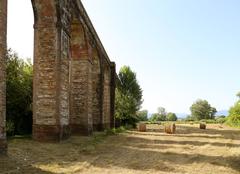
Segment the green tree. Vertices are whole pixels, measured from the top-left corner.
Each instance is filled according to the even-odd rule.
[[[136,77],[136,73],[135,73],[131,70],[129,66],[123,66],[120,70],[118,77],[116,92],[116,97],[115,104],[116,108],[115,117],[123,124],[130,124],[135,125],[138,119],[137,118],[137,112],[141,107],[142,101],[143,103],[142,96],[142,89],[141,89]]]
[[[237,93],[238,98],[239,96],[239,100],[230,108],[228,118],[228,122],[230,122],[232,124],[240,126],[240,91],[239,93]]]
[[[143,111],[138,111],[137,113],[137,117],[138,121],[148,121],[148,111],[146,110],[141,110]]]
[[[240,93],[239,91],[236,95],[240,100]]]
[[[154,122],[157,121],[166,121],[166,117],[157,113],[156,113],[152,114],[152,116],[150,118],[150,120]]]
[[[165,116],[167,115],[166,109],[163,107],[158,107],[157,112],[158,110],[158,114]]]
[[[158,107],[157,109],[157,113],[152,114],[152,117],[151,115],[150,120],[154,122],[157,121],[166,121],[167,119],[167,113],[165,108],[163,107]]]
[[[234,106],[230,108],[229,113],[229,114],[228,118],[231,123],[238,125],[240,125],[240,101],[239,101],[237,102],[236,102]]]
[[[211,106],[206,100],[202,100],[201,99],[197,100],[190,108],[191,112],[191,115],[194,120],[209,119],[214,119],[214,117],[217,111],[216,108],[212,107]]]
[[[159,121],[159,114],[157,113],[155,113],[151,115],[150,120],[150,121],[154,122]]]
[[[185,121],[194,121],[194,117],[193,119],[192,115],[187,115],[187,118],[186,116]]]
[[[167,113],[165,108],[163,107],[158,107],[157,112],[158,110],[158,117],[157,121],[166,121],[167,120],[166,116],[167,118]]]
[[[18,55],[10,50],[9,49],[7,56],[7,62],[6,71],[7,75],[6,84],[7,88],[6,89],[6,103],[7,113],[6,111],[7,119],[7,123],[8,133],[13,134],[27,134],[31,133],[32,125],[32,85],[33,69],[32,65],[30,61],[26,62],[18,57]]]
[[[177,121],[177,117],[175,113],[170,113],[172,112],[168,113],[166,119],[167,117],[167,121]]]

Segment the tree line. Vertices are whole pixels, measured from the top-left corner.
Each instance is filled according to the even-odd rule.
[[[163,121],[177,121],[178,119],[176,114],[171,112],[167,112],[164,107],[160,107],[157,109],[157,113],[152,114],[149,116],[148,110],[140,110],[143,101],[142,90],[137,80],[135,71],[134,73],[129,66],[125,66],[120,69],[118,76],[119,80],[117,84],[116,93],[116,118],[124,125],[129,124],[135,126],[137,122],[142,121],[148,121],[152,122]],[[240,91],[237,95],[239,99],[229,110],[229,114],[227,117],[223,115],[217,116],[216,117],[217,109],[209,104],[207,100],[199,99],[194,102],[190,107],[191,114],[186,117],[183,121],[202,121],[200,120],[219,123],[226,123],[230,125],[240,127]]]

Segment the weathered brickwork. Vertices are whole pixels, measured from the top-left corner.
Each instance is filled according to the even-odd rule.
[[[94,48],[93,51],[93,62],[92,75],[92,79],[93,97],[92,101],[93,105],[92,104],[93,112],[93,129],[97,131],[101,131],[103,128],[102,121],[102,94],[103,96],[102,88],[103,90],[102,83],[102,71],[100,58],[98,54],[98,52],[96,48]]]
[[[7,24],[7,0],[1,0],[0,7],[0,154],[5,154],[7,149],[6,136],[6,126],[5,128],[6,122],[6,88],[5,75],[5,71],[6,51],[6,44]]]
[[[82,59],[84,60],[72,60],[71,67],[71,120],[71,124],[73,133],[78,134],[91,134],[92,132],[92,103],[91,98],[92,100],[91,71],[91,62],[90,64],[89,60],[86,60]]]
[[[113,62],[111,62],[111,83],[110,85],[111,89],[110,89],[111,91],[110,96],[111,94],[110,99],[110,106],[111,104],[110,108],[111,110],[110,119],[110,124],[111,128],[114,128],[115,126],[115,116],[114,118],[115,110],[115,96],[116,80],[116,64]]]
[[[115,86],[115,64],[110,61],[102,44],[80,0],[32,0],[34,15],[34,71],[33,94],[33,139],[40,141],[60,141],[67,138],[72,134],[90,135],[95,130],[101,130],[104,128],[109,128],[114,126],[114,108]],[[5,70],[7,11],[7,0],[1,0],[0,3],[0,150],[6,149],[5,116]]]
[[[92,65],[90,51],[87,37],[87,33],[84,30],[84,26],[78,21],[75,18],[72,23],[71,30],[71,56],[72,54],[71,61],[71,100],[71,117],[70,119],[72,131],[73,134],[87,134],[87,135],[92,133],[92,83],[91,85],[92,79]]]
[[[33,4],[35,11],[35,38],[34,45],[35,43],[34,58],[34,95],[33,108],[34,106],[33,115],[33,138],[37,140],[47,140],[57,138],[57,141],[63,137],[67,137],[68,136],[63,134],[70,131],[67,131],[69,124],[69,36],[66,29],[68,21],[62,8],[66,10],[65,4],[60,3],[56,6],[55,0],[44,1],[40,0],[33,0]],[[54,136],[50,132],[55,132]]]
[[[103,93],[103,120],[104,128],[106,129],[110,128],[111,116],[111,100],[110,98],[111,94],[111,90],[110,92],[111,88],[110,86],[111,84],[111,80],[110,75],[111,77],[111,71],[110,67],[105,64],[104,69],[104,79],[103,86],[104,84]]]

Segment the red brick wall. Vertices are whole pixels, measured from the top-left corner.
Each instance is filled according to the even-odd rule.
[[[66,27],[63,18],[64,13],[59,15],[60,9],[58,10],[54,0],[33,0],[33,5],[35,10],[37,21],[35,18],[34,55],[34,86],[33,97],[33,138],[39,140],[47,140],[53,137],[58,137],[56,140],[64,136],[63,133],[65,128],[69,126],[69,55],[69,40],[68,31],[64,28]],[[58,136],[53,136],[50,134],[51,130]],[[42,131],[41,127],[45,127],[47,131]]]
[[[112,74],[115,70],[111,67],[111,63],[87,15],[85,10],[80,1],[33,0],[32,0],[35,20],[34,29],[34,60],[33,105],[33,138],[39,141],[59,141],[70,136],[71,132],[90,135],[94,128],[110,128],[114,121],[113,116],[114,111],[113,107],[114,97],[114,91]],[[0,3],[0,152],[6,151],[6,134],[5,125],[6,101],[5,67],[7,16],[7,0],[1,0]],[[73,16],[76,17],[71,21]]]
[[[93,130],[92,115],[92,66],[91,55],[86,32],[83,25],[79,21],[73,20],[71,28],[71,74],[70,81],[71,85],[70,112],[70,121],[73,134],[82,134],[87,135],[91,134]]]
[[[1,0],[0,3],[0,154],[2,153],[6,153],[7,146],[6,139],[6,81],[5,76],[6,71],[5,70],[6,54],[7,42],[6,44],[7,28],[7,0]]]

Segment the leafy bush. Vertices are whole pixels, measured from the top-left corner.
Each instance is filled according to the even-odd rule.
[[[167,121],[177,121],[178,118],[177,117],[175,113],[170,113],[172,112],[168,113],[166,119],[167,117]]]
[[[202,123],[215,124],[217,123],[216,120],[212,119],[203,119],[199,121],[201,122],[199,123],[203,122]]]
[[[115,133],[121,133],[126,131],[126,128],[122,126],[120,127],[115,129]]]
[[[146,110],[141,110],[143,111],[138,111],[137,113],[137,117],[138,121],[148,121],[148,111]]]
[[[105,135],[111,135],[109,136],[114,135],[127,131],[126,130],[126,128],[122,126],[118,128],[108,129],[107,129],[103,132],[105,132]]]
[[[152,114],[152,116],[150,117],[150,121],[152,122],[165,121],[166,121],[166,116],[158,113],[156,113]]]
[[[236,102],[234,106],[230,108],[229,112],[228,121],[230,123],[234,125],[240,125],[240,101]]]
[[[216,119],[216,121],[217,123],[222,124],[226,122],[227,120],[227,118],[226,117],[222,118],[224,117],[220,117]]]
[[[13,136],[14,134],[15,127],[13,122],[11,121],[7,121],[6,123],[6,127],[7,135],[9,136]]]
[[[115,129],[105,129],[104,131],[105,135],[115,135]]]
[[[21,135],[26,134],[31,134],[32,130],[32,86],[33,68],[31,62],[26,62],[18,57],[18,55],[10,50],[9,49],[7,57],[7,62],[6,73],[7,71],[6,88],[6,115],[8,130],[8,135],[17,134]]]

